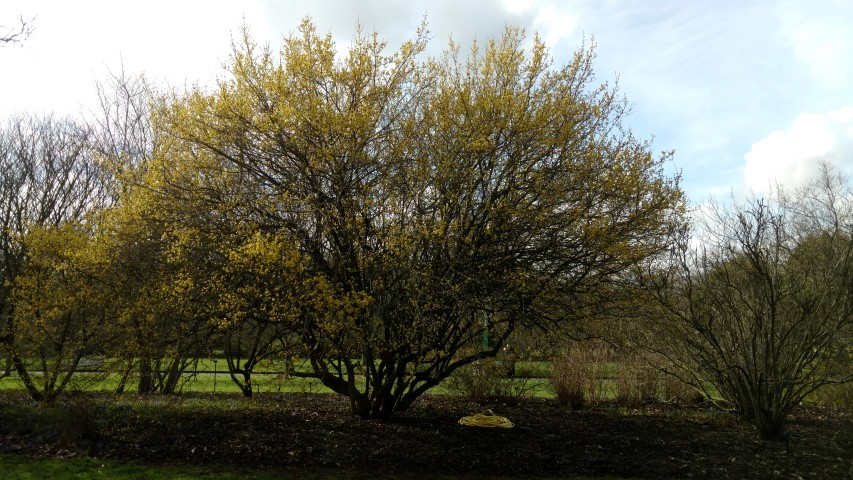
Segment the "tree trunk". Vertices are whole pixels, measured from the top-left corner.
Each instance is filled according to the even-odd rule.
[[[44,396],[41,391],[37,388],[29,374],[22,360],[14,350],[11,350],[10,353],[15,369],[17,372],[28,393],[33,400],[38,401],[44,400]]]
[[[131,373],[133,369],[133,362],[132,360],[128,362],[128,367],[124,371],[116,388],[114,391],[115,394],[122,394],[124,391],[128,381]]]
[[[230,375],[235,384],[239,387],[243,395],[247,398],[252,398],[253,395],[251,379],[251,372],[241,369],[237,369],[230,372]],[[237,374],[241,374],[243,378],[241,381],[237,376]]]
[[[783,417],[781,420],[772,417],[768,415],[769,416],[762,416],[754,420],[753,423],[757,427],[761,439],[767,441],[782,441],[786,440],[787,436],[786,422]]]
[[[162,393],[167,394],[173,394],[177,391],[177,386],[180,380],[183,369],[181,368],[182,358],[178,357],[173,359],[169,367],[167,375],[162,389]]]
[[[140,376],[138,386],[138,392],[141,394],[147,394],[153,392],[153,372],[150,358],[144,357],[140,359],[139,368]]]

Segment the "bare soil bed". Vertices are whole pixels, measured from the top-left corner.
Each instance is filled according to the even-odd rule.
[[[808,408],[799,409],[790,423],[791,444],[759,441],[753,428],[709,406],[685,407],[654,405],[634,409],[606,406],[573,411],[547,400],[526,400],[517,405],[478,405],[457,397],[431,396],[390,420],[365,420],[349,415],[346,398],[320,394],[268,394],[249,401],[233,396],[130,397],[116,399],[105,395],[88,395],[49,407],[29,403],[18,394],[0,393],[0,452],[58,456],[86,455],[155,463],[180,463],[283,467],[289,470],[333,469],[357,478],[381,477],[422,478],[442,475],[464,477],[552,477],[598,476],[681,479],[766,478],[840,479],[853,477],[853,417],[845,413]],[[489,408],[516,423],[513,429],[490,429],[461,426],[457,419]]]

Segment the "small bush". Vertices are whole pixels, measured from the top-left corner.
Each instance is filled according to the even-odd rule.
[[[55,430],[58,443],[65,446],[86,446],[90,447],[102,440],[101,423],[103,417],[102,413],[103,407],[86,396],[74,395],[54,407],[53,411],[52,426]]]
[[[510,375],[513,370],[514,359],[486,358],[460,368],[446,381],[446,386],[451,393],[465,396],[477,403],[487,403],[493,401],[516,403],[522,398],[530,394],[534,388],[534,384],[530,379],[522,378],[514,378]]]
[[[608,399],[612,394],[611,388],[605,380],[612,355],[611,349],[604,343],[596,341],[570,342],[557,354],[552,363],[551,382],[558,403],[570,406],[575,409],[581,408],[589,403],[600,403]]]
[[[656,402],[658,398],[658,393],[660,381],[660,372],[651,366],[646,364],[638,356],[629,353],[622,358],[616,371],[614,378],[616,385],[616,398],[619,403],[626,406],[637,406]]]

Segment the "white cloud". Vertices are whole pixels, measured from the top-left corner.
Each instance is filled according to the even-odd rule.
[[[745,163],[744,173],[746,187],[757,192],[766,192],[776,183],[789,187],[801,184],[812,177],[817,171],[818,164],[822,159],[831,162],[846,170],[853,166],[853,105],[825,113],[812,113],[800,115],[787,130],[773,132],[752,145],[751,151],[744,155]]]
[[[321,33],[331,32],[343,52],[352,39],[357,21],[368,31],[376,30],[392,50],[412,35],[425,14],[433,40],[427,54],[438,54],[450,34],[464,49],[474,37],[480,41],[502,34],[506,24],[540,32],[559,64],[569,61],[584,37],[595,36],[597,82],[619,78],[620,89],[635,106],[627,124],[641,139],[655,135],[655,149],[676,149],[675,163],[683,174],[683,185],[693,199],[745,185],[764,190],[772,179],[791,181],[809,174],[809,163],[801,159],[834,156],[839,161],[853,156],[840,139],[850,138],[851,121],[836,118],[841,107],[853,104],[853,61],[853,2],[846,0],[752,0],[744,2],[661,0],[649,3],[630,0],[299,0],[248,0],[241,2],[221,0],[151,0],[142,4],[101,0],[0,0],[0,24],[13,25],[19,15],[36,19],[34,33],[23,45],[0,47],[0,118],[16,111],[54,111],[74,114],[94,101],[93,82],[123,64],[130,74],[144,71],[151,80],[177,84],[213,81],[230,52],[229,39],[244,20],[255,39],[276,49],[307,14]],[[837,112],[807,115],[788,125],[801,112]],[[744,164],[742,155],[752,147],[748,162]]]

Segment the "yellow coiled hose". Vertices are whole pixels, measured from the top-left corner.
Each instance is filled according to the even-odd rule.
[[[504,417],[496,415],[490,410],[486,410],[486,411],[469,416],[462,417],[458,422],[460,425],[470,426],[492,428],[511,428],[515,425],[511,421]]]

